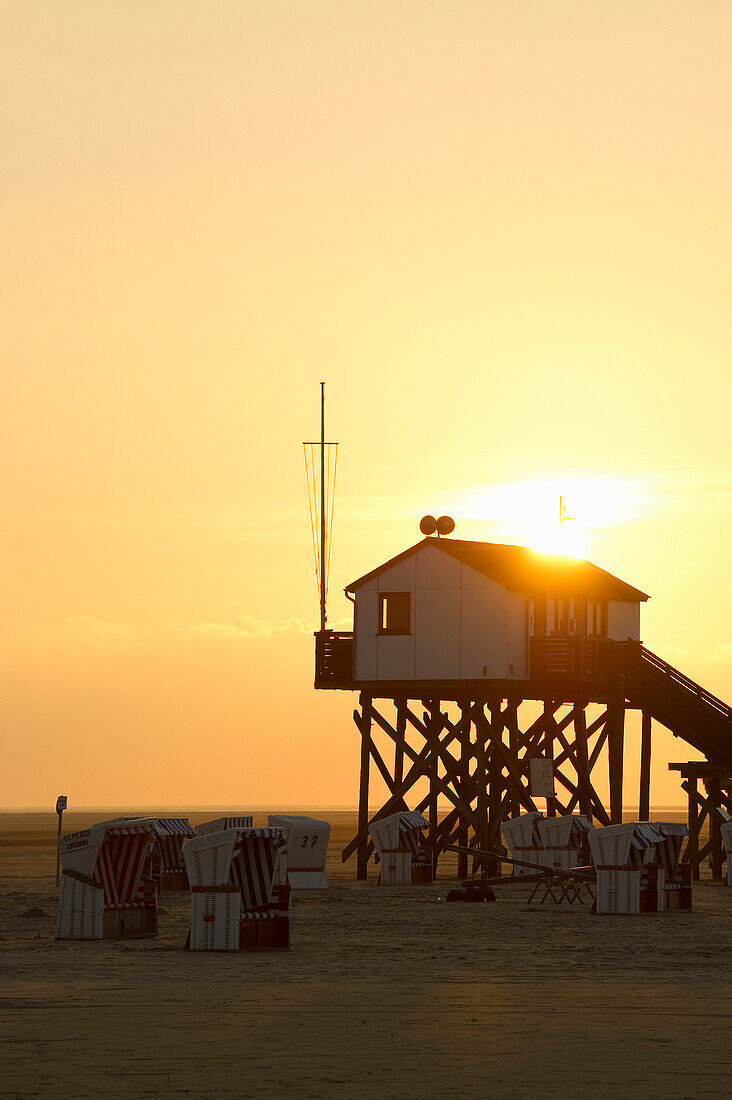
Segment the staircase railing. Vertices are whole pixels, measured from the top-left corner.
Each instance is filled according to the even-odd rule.
[[[667,679],[672,681],[688,691],[690,695],[717,711],[720,716],[726,719],[732,719],[732,710],[730,706],[664,660],[638,642],[628,642],[623,644],[618,653],[620,660],[616,663],[621,664],[623,657],[636,667],[641,667],[641,663],[659,672]]]

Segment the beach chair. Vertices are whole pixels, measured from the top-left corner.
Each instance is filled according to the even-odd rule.
[[[381,869],[378,884],[384,886],[406,886],[433,882],[433,870],[431,858],[425,847],[422,830],[429,827],[429,823],[419,812],[404,810],[388,816],[373,820],[369,824],[369,832],[381,864]]]
[[[155,873],[159,893],[187,890],[189,886],[188,878],[182,853],[183,844],[189,838],[196,835],[187,818],[152,818],[155,834],[155,856],[156,860]]]
[[[665,878],[662,859],[663,837],[649,822],[630,822],[590,830],[588,837],[590,849],[597,876],[597,892],[594,911],[599,914],[635,914],[664,911],[665,905]]]
[[[720,831],[727,858],[727,867],[726,884],[732,887],[732,820],[724,823],[720,826]]]
[[[540,818],[536,823],[536,831],[542,851],[536,854],[540,857],[537,861],[549,867],[557,867],[563,870],[569,870],[589,861],[589,849],[586,838],[592,826],[591,820],[582,814],[571,814],[558,817]]]
[[[253,815],[227,815],[216,819],[196,825],[194,830],[195,834],[199,836],[235,828],[249,828],[253,827]]]
[[[153,936],[157,934],[157,888],[151,872],[156,839],[152,820],[115,819],[93,825],[88,829],[62,836],[58,842],[62,870],[56,933],[56,939],[93,939]]]
[[[191,887],[191,915],[189,936],[186,946],[193,950],[263,950],[290,947],[290,887],[275,884],[278,862],[285,845],[284,834],[277,827],[229,829],[192,838],[184,844],[183,854]]]
[[[689,836],[688,826],[682,822],[655,822],[651,823],[653,827],[663,838],[663,842],[659,847],[659,858],[664,870],[665,909],[669,911],[682,910],[692,910],[692,878],[693,868],[690,863],[680,863],[681,854],[685,838]]]
[[[328,822],[305,816],[273,814],[268,817],[268,825],[281,829],[286,840],[286,850],[281,857],[279,867],[279,881],[287,884],[294,890],[307,888],[314,889],[325,889],[328,885],[325,871],[327,850],[331,829]]]
[[[543,853],[543,847],[538,827],[543,815],[538,811],[529,811],[517,817],[504,821],[501,826],[501,830],[504,842],[511,855],[514,859],[526,861],[543,866],[547,865],[547,858]],[[518,876],[536,873],[534,869],[516,864],[513,867],[513,875]]]

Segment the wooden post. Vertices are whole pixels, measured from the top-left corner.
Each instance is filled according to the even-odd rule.
[[[60,886],[60,841],[62,830],[62,818],[64,810],[67,806],[67,796],[62,795],[57,797],[56,810],[58,818],[57,841],[56,870],[56,887]]]
[[[584,701],[576,701],[573,708],[576,755],[576,767],[578,775],[578,785],[580,813],[592,820],[593,812],[590,784],[585,705]]]
[[[437,861],[436,841],[438,824],[438,788],[437,784],[439,761],[439,754],[435,743],[430,756],[429,773],[429,809],[428,813],[429,829],[428,833],[431,853],[433,877],[436,877]],[[440,700],[431,700],[429,704],[429,727],[433,738],[438,738],[441,726],[440,715]]]
[[[505,724],[508,725],[508,746],[511,757],[517,769],[520,765],[518,752],[521,742],[518,730],[518,708],[516,703],[507,700],[506,711],[508,720]],[[521,811],[520,792],[515,778],[509,778],[510,792],[509,812],[511,817],[518,815]],[[523,768],[528,768],[529,749],[522,763]],[[529,775],[525,773],[524,777],[528,785],[530,781]],[[504,727],[504,720],[498,717],[502,729]],[[500,706],[497,713],[500,717]],[[492,716],[492,725],[495,720]]]
[[[487,742],[490,732],[483,705],[480,707],[480,717],[476,719],[476,820],[475,839],[477,847],[485,849],[489,844],[488,813],[488,772],[487,759],[488,755]],[[485,860],[478,858],[477,863],[484,875],[490,873],[490,869]]]
[[[610,817],[611,823],[622,823],[623,799],[624,722],[625,718],[625,707],[624,702],[609,704],[607,717],[608,731],[608,752],[610,803]],[[648,819],[641,815],[642,820]]]
[[[652,734],[652,717],[645,709],[642,713],[639,794],[639,820],[647,822],[650,818],[650,785]]]
[[[723,846],[719,821],[718,809],[721,804],[721,791],[719,782],[715,776],[705,781],[706,793],[709,806],[710,854],[709,862],[713,880],[722,878]]]
[[[502,847],[501,829],[502,821],[502,806],[504,790],[503,767],[503,756],[497,743],[502,742],[504,725],[500,699],[490,709],[490,753],[488,761],[489,770],[488,825],[489,848],[497,850]],[[519,811],[520,805],[516,790],[515,781],[509,776],[508,781],[511,804]],[[490,873],[495,876],[500,876],[502,865],[496,858],[490,865]]]
[[[394,776],[394,784],[395,788],[402,784],[403,778],[404,756],[404,745],[406,737],[406,731],[407,719],[406,714],[407,706],[407,702],[406,698],[402,698],[394,701],[397,709],[396,728],[397,739],[395,743]]]
[[[688,815],[689,841],[687,847],[687,860],[692,863],[693,871],[693,879],[700,880],[700,871],[698,854],[699,850],[699,823],[698,800],[698,782],[696,776],[689,776],[685,784],[689,798]]]
[[[471,742],[471,735],[472,719],[470,715],[471,709],[470,704],[463,704],[461,708],[461,727],[459,739],[460,755],[461,796],[465,802],[470,776]],[[458,855],[458,865],[457,869],[458,877],[462,879],[466,878],[468,874],[468,858],[467,853],[461,851]],[[463,847],[468,847],[468,823],[461,816],[458,838],[458,844]]]
[[[362,692],[360,696],[361,714],[358,723],[361,735],[360,785],[359,794],[358,828],[359,834],[365,837],[369,819],[369,809],[368,805],[369,791],[370,757],[372,710],[372,697]],[[363,839],[358,846],[357,859],[357,880],[363,880],[367,879],[368,849],[368,839]]]
[[[553,701],[544,700],[544,732],[542,740],[543,750],[543,755],[553,762],[554,758],[554,705]],[[552,797],[547,797],[546,802],[546,817],[552,817],[557,816],[557,799]]]

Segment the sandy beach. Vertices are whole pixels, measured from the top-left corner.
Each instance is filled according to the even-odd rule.
[[[3,1052],[0,1096],[18,1096],[387,1097],[464,1095],[693,1097],[726,1092],[732,1063],[729,1040],[732,1011],[731,892],[706,880],[695,890],[695,912],[635,918],[593,918],[587,906],[526,906],[529,886],[501,887],[496,905],[444,905],[447,881],[406,891],[355,883],[339,852],[354,825],[353,813],[331,813],[330,890],[298,894],[294,903],[292,951],[272,954],[194,955],[181,951],[188,919],[188,895],[163,895],[156,941],[55,943],[53,815],[2,815],[0,961],[3,977],[0,1013]],[[87,815],[69,814],[65,827],[84,827]],[[193,822],[211,815],[191,813]]]

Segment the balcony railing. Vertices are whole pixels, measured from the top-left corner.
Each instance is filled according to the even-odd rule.
[[[606,639],[571,636],[534,636],[531,640],[531,680],[540,680],[560,678],[577,682],[596,682],[612,675],[614,671],[612,660],[612,646],[620,644],[611,642]]]
[[[353,632],[340,632],[327,630],[315,633],[316,646],[315,681],[316,688],[327,688],[350,687],[353,681]]]

